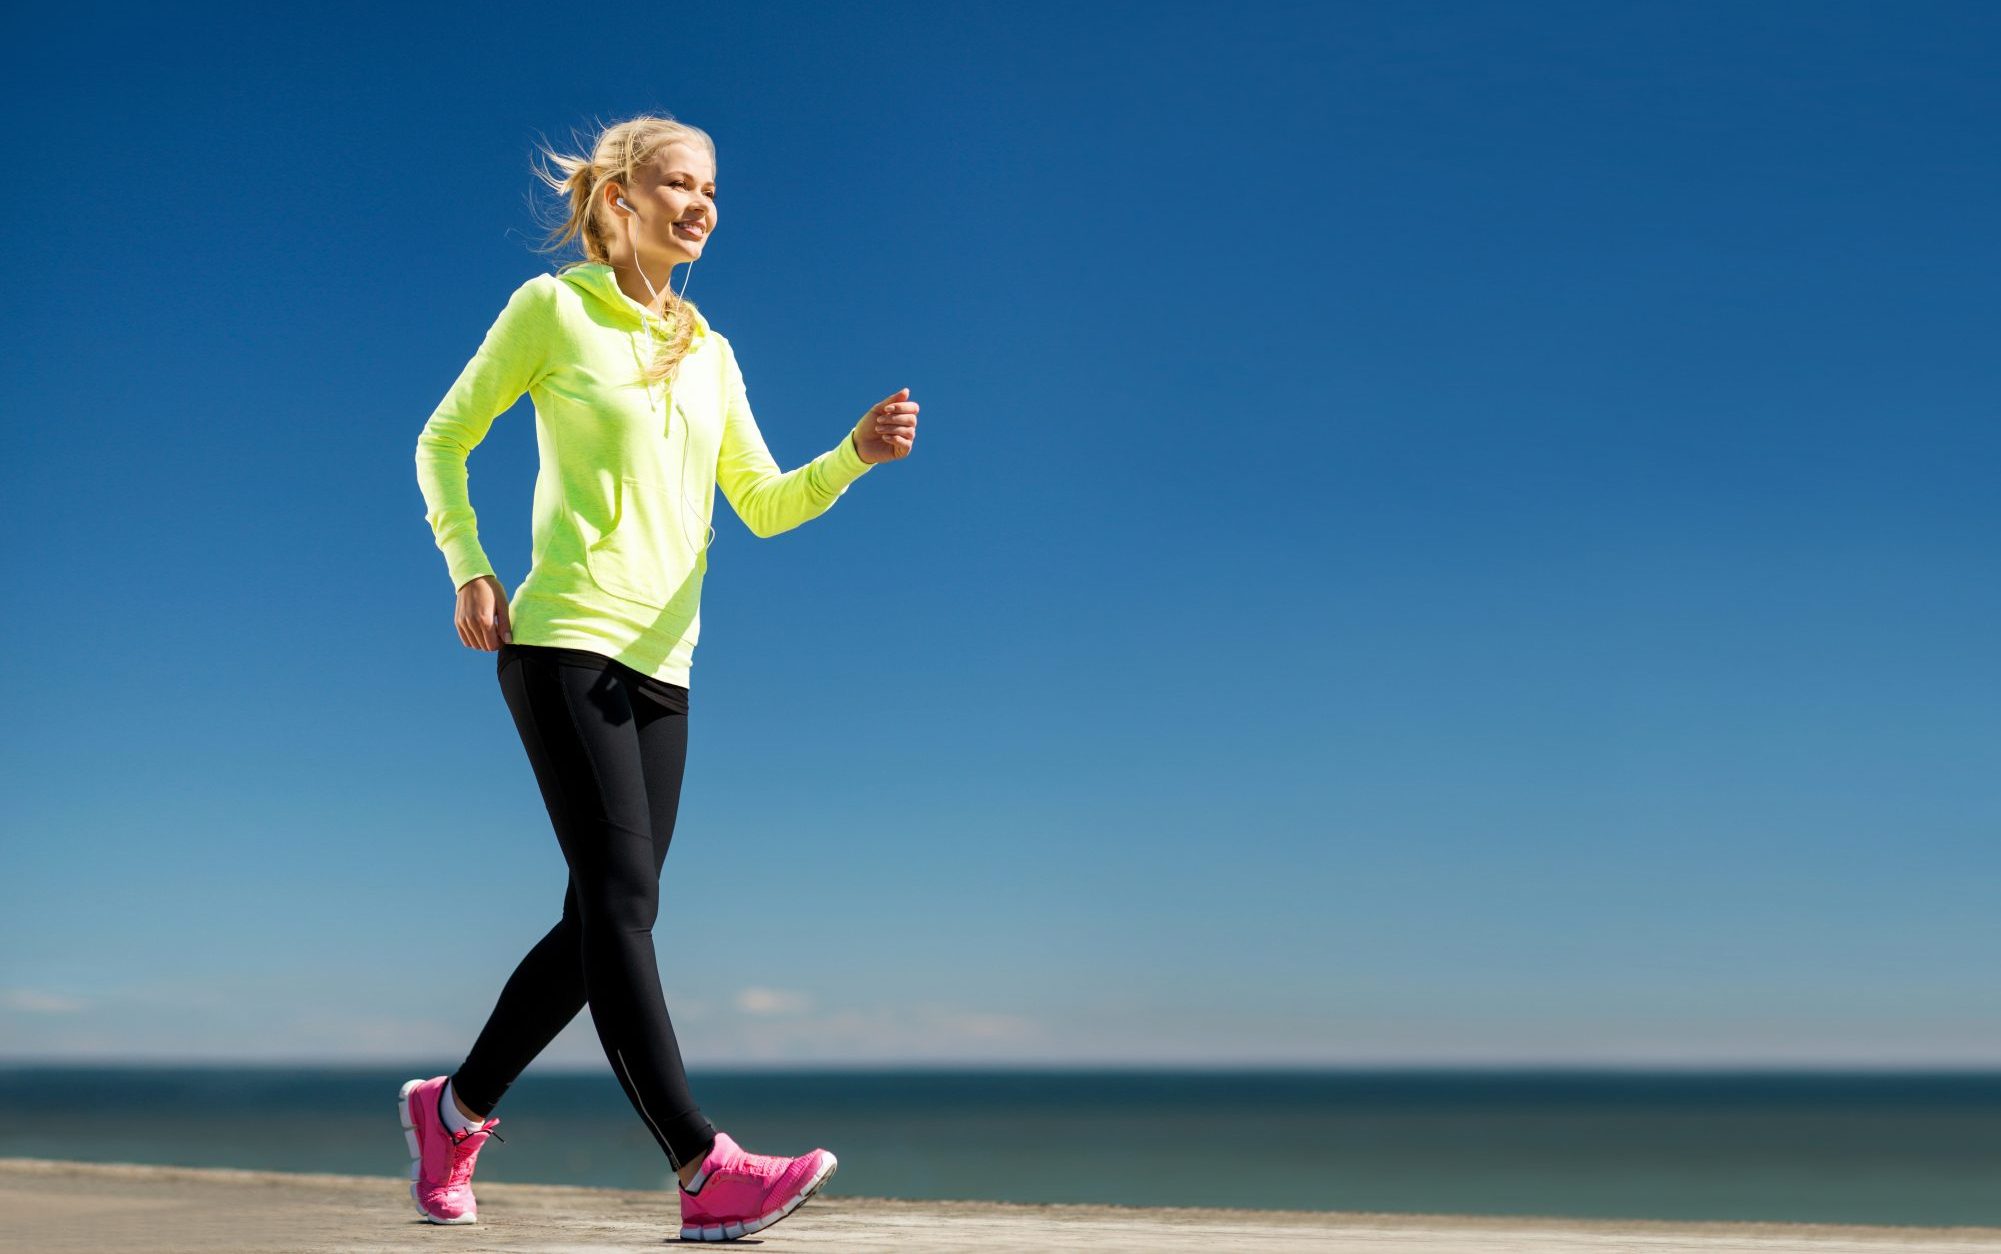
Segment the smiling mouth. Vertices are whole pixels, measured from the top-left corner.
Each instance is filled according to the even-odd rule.
[[[683,222],[675,224],[674,229],[676,233],[684,238],[700,240],[706,237],[706,230],[700,223],[689,223]]]

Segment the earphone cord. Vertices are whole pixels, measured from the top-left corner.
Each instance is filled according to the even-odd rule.
[[[628,337],[641,372],[641,384],[645,387],[650,407],[657,414],[664,414],[668,395],[668,387],[664,380],[657,400],[652,384],[643,377],[646,366],[638,348],[638,332],[631,332]],[[692,428],[684,413],[683,432],[683,447],[679,480],[679,497],[684,518],[691,518],[698,523],[702,522],[698,514],[690,514],[687,505],[686,476],[688,448],[692,440]],[[692,551],[698,558],[713,542],[715,530],[712,524],[705,524],[706,534],[702,545]]]
[[[630,337],[635,357],[641,372],[641,383],[646,389],[650,408],[664,416],[668,385],[663,380],[660,400],[656,404],[651,383],[645,377],[647,364],[640,356],[637,344],[638,332],[633,332]],[[691,517],[687,509],[686,475],[688,447],[692,440],[692,427],[684,420],[683,429],[683,449],[679,482],[680,505],[684,519]],[[657,302],[659,294],[640,264],[637,240],[632,238],[633,264]],[[712,524],[706,524],[706,536],[701,546],[692,551],[698,559],[713,542],[715,530]],[[687,284],[692,274],[693,260],[688,263],[681,294],[677,299],[684,299]],[[628,225],[637,216],[628,210]],[[695,521],[701,521],[698,515],[693,515]],[[646,325],[642,317],[642,328]]]
[[[646,284],[653,299],[657,302],[659,293],[639,263],[639,253],[636,237],[629,231],[632,246],[634,267]],[[683,288],[677,299],[684,299],[687,285],[691,278],[694,261],[690,260],[684,278]],[[628,204],[628,225],[632,226],[637,213],[632,213]],[[670,284],[671,282],[671,265],[670,267]]]

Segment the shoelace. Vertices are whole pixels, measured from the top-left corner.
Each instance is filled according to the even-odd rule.
[[[482,1129],[474,1128],[461,1132],[446,1131],[452,1142],[452,1163],[446,1183],[461,1183],[470,1176],[475,1155],[483,1143],[467,1147],[464,1143]],[[504,1138],[489,1128],[488,1135],[504,1142]]]
[[[759,1175],[778,1175],[790,1165],[791,1159],[781,1156],[757,1154],[744,1152],[739,1158],[724,1166],[724,1170],[734,1170],[738,1172]]]

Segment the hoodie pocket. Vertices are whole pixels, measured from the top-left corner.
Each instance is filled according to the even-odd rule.
[[[585,550],[586,566],[593,581],[605,592],[655,608],[664,608],[674,600],[691,575],[683,538],[672,527],[672,511],[675,504],[664,486],[624,476],[618,482],[618,500],[612,528]]]

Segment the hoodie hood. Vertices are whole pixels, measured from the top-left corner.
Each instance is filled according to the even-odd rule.
[[[586,262],[563,268],[556,276],[590,298],[614,317],[620,324],[636,330],[643,326],[657,333],[664,331],[665,320],[628,295],[618,286],[613,268],[608,263]],[[695,326],[694,345],[699,345],[709,333],[709,327],[699,310],[691,310]]]

